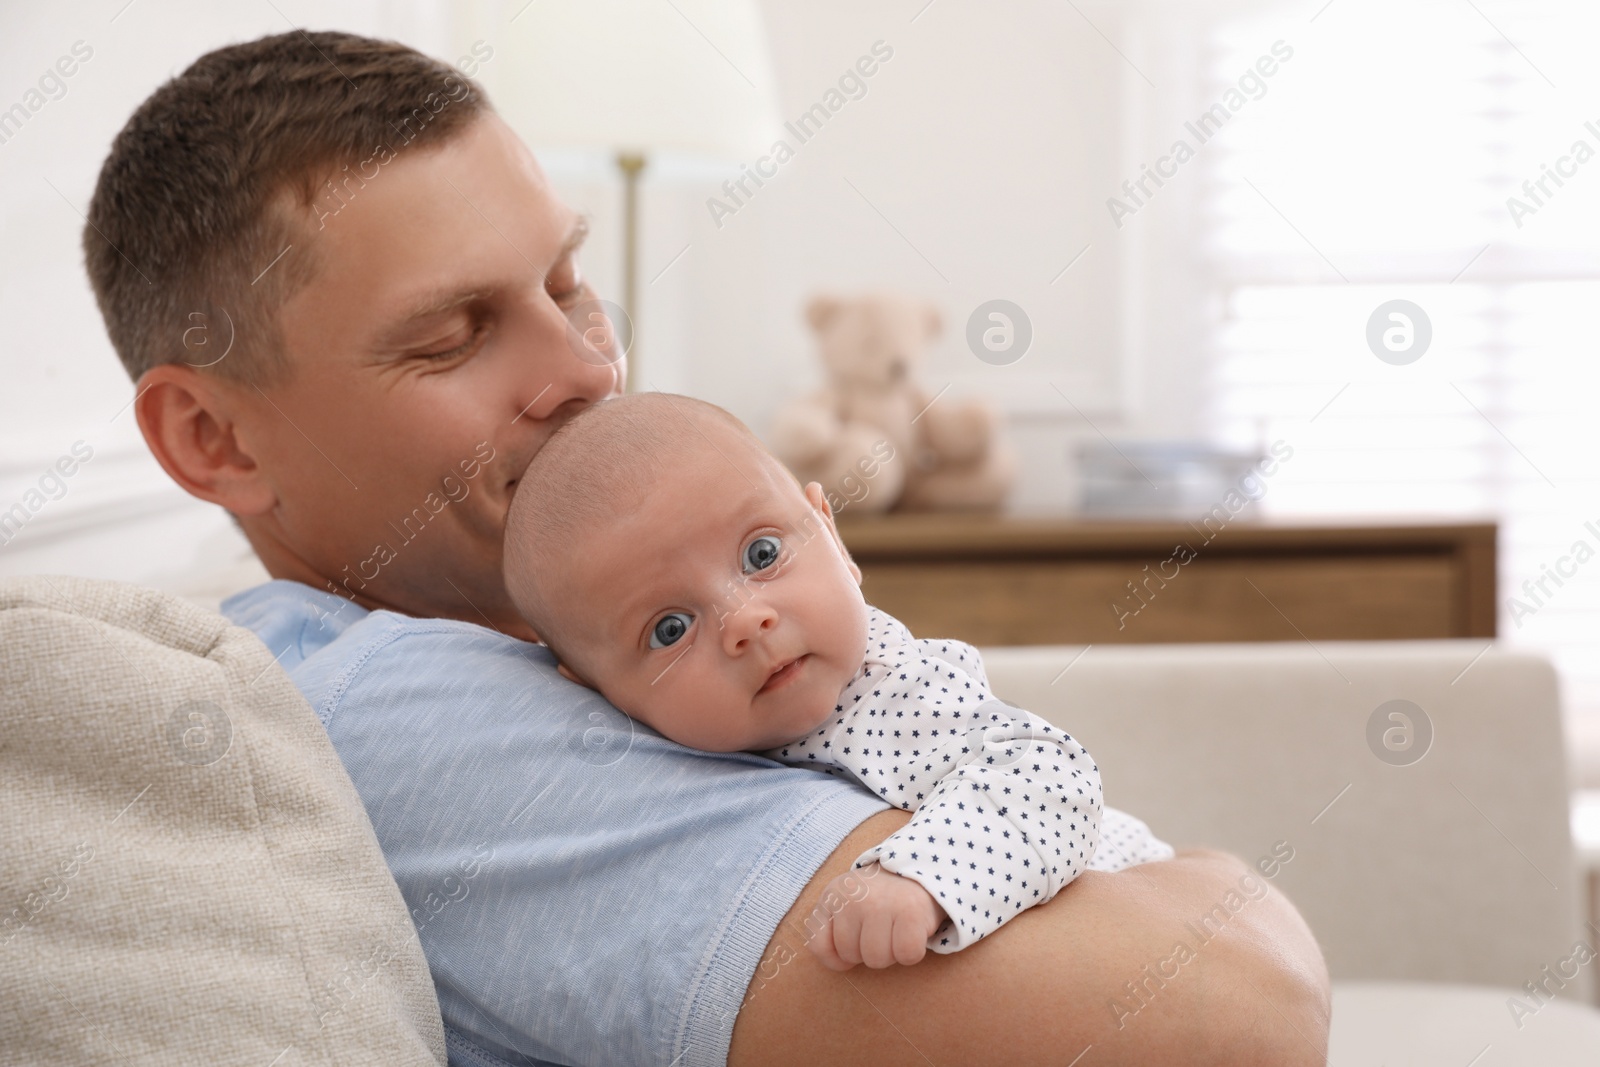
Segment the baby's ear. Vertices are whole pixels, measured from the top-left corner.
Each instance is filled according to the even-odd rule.
[[[809,503],[822,518],[830,538],[843,559],[848,569],[858,586],[862,580],[862,575],[859,567],[851,557],[838,532],[831,508],[820,483],[814,481],[806,484],[803,491]]]
[[[558,672],[564,677],[578,684],[594,690],[596,687],[582,677],[575,673],[564,663],[558,663]]]

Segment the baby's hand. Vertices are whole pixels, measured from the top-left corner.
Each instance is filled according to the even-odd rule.
[[[876,970],[896,964],[911,965],[920,961],[926,953],[926,941],[946,919],[946,912],[920,883],[882,870],[874,864],[835,878],[823,893],[823,900],[840,899],[846,901],[807,942],[810,948],[827,968],[845,972],[861,962]],[[858,893],[864,884],[867,892]]]

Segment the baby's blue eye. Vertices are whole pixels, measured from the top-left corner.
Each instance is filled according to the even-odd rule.
[[[660,619],[653,628],[649,644],[652,649],[664,648],[673,645],[686,634],[692,621],[692,616],[681,612],[673,612]]]
[[[776,563],[781,553],[782,542],[779,538],[769,535],[763,535],[753,540],[744,550],[743,569],[746,574],[767,569]]]

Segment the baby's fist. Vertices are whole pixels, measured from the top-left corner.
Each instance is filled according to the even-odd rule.
[[[825,890],[817,911],[827,917],[807,945],[826,967],[843,972],[861,963],[878,970],[895,964],[912,966],[925,956],[927,940],[947,918],[944,910],[919,882],[881,870],[876,863],[834,878]]]

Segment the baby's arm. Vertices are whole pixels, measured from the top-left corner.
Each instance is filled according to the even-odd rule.
[[[1101,837],[1089,869],[1104,872],[1116,872],[1145,863],[1175,858],[1175,851],[1171,845],[1155,836],[1142,820],[1108,805],[1104,807],[1101,820]]]
[[[850,774],[887,801],[916,814],[909,824],[855,861],[858,869],[879,863],[883,871],[916,880],[948,916],[926,947],[951,953],[992,931],[1023,909],[1049,899],[1090,863],[1098,843],[1102,799],[1099,772],[1090,755],[1073,738],[1038,718],[994,699],[985,683],[977,651],[959,642],[912,642],[908,634],[901,648],[881,647],[893,657],[889,664],[871,661],[843,695],[832,721],[815,734],[767,754],[794,764]],[[845,893],[839,915],[860,903]],[[831,960],[825,946],[816,946],[825,963]]]
[[[950,918],[928,943],[935,952],[954,952],[989,934],[1024,909],[1049,900],[1090,864],[1099,842],[1102,794],[1099,772],[1088,752],[1069,735],[1034,716],[994,701],[983,706],[985,724],[974,723],[956,731],[926,757],[919,770],[938,772],[908,824],[856,860],[858,867],[877,862],[883,869],[918,881],[937,899]]]

